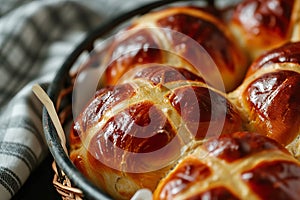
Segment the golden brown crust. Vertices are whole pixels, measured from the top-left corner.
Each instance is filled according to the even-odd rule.
[[[159,184],[154,193],[154,199],[160,200],[175,199],[200,199],[205,196],[214,199],[221,199],[225,198],[234,199],[295,199],[299,196],[300,178],[300,167],[299,162],[292,157],[286,150],[275,141],[260,134],[247,132],[237,132],[230,135],[224,135],[218,138],[212,138],[207,141],[201,146],[197,148],[188,156],[182,159],[176,167]]]
[[[299,163],[294,161],[285,161],[277,160],[279,161],[265,162],[258,164],[255,168],[248,171],[243,172],[242,176],[244,180],[251,189],[253,191],[262,199],[275,199],[273,198],[280,199],[298,199],[299,195],[299,191],[298,188],[300,187],[299,176]]]
[[[289,153],[300,159],[300,42],[285,42],[297,39],[293,26],[299,22],[300,0],[281,1],[246,0],[236,6],[230,26],[226,26],[221,18],[222,14],[213,9],[205,9],[194,7],[175,7],[153,12],[136,19],[127,30],[127,34],[120,34],[108,48],[104,63],[108,65],[104,79],[106,87],[99,90],[75,121],[70,132],[70,158],[78,169],[106,192],[116,199],[129,199],[138,189],[145,188],[155,191],[154,199],[197,199],[201,198],[224,199],[294,199],[300,195],[300,165]],[[210,66],[211,61],[203,55],[203,48],[189,49],[193,41],[203,46],[217,65],[215,69]],[[245,77],[248,58],[239,46],[244,46],[252,58],[264,52],[261,56],[254,60]],[[220,91],[218,73],[220,73],[228,94]],[[182,33],[193,40],[189,41],[182,35],[170,35],[166,28]],[[234,38],[230,30],[244,37]],[[246,129],[250,132],[237,132]]]
[[[131,80],[138,79],[145,79],[155,85],[164,85],[168,83],[187,80],[192,81],[196,81],[205,83],[205,80],[201,77],[195,74],[191,71],[183,67],[177,67],[175,68],[172,66],[164,64],[159,64],[154,63],[150,64],[146,64],[139,66],[136,67],[127,72],[118,82],[121,83],[125,83]]]
[[[294,142],[300,132],[300,110],[298,105],[300,101],[300,73],[300,42],[289,43],[278,48],[270,51],[264,54],[254,61],[250,67],[244,82],[232,93],[229,96],[237,106],[242,114],[248,130],[259,132],[276,140],[281,144],[285,146],[289,145]]]
[[[265,68],[269,67],[273,64],[280,63],[293,63],[297,65],[300,65],[300,42],[289,42],[277,48],[271,50],[265,53],[252,62],[252,63],[247,72],[246,77],[251,75],[261,68]]]
[[[127,35],[122,34],[115,39],[109,49],[107,53],[108,61],[105,62],[109,64],[108,65],[105,74],[106,78],[105,83],[107,85],[115,85],[124,74],[131,69],[139,65],[150,63],[165,63],[164,52],[160,49],[164,49],[161,43],[162,43],[153,30],[149,29],[141,29],[139,30],[130,30]],[[125,54],[122,52],[129,52]]]
[[[138,65],[154,62],[164,64],[168,64],[173,66],[184,67],[198,75],[204,77],[211,84],[221,89],[220,82],[217,78],[223,79],[226,91],[231,91],[240,83],[245,73],[248,61],[242,50],[237,46],[229,29],[223,24],[221,20],[202,9],[197,9],[194,7],[176,7],[166,9],[148,14],[137,19],[127,31],[126,35],[122,35],[115,40],[108,51],[109,65],[106,74],[106,78],[107,84],[116,84],[119,79],[130,69]],[[215,63],[213,63],[205,54],[206,50]],[[131,54],[120,55],[123,51],[131,51]],[[210,80],[210,74],[215,74]],[[173,30],[172,34],[167,30]],[[199,43],[202,47],[198,46]]]
[[[165,78],[159,78],[156,73],[142,73],[130,79],[126,83],[104,88],[97,93],[91,102],[74,123],[72,134],[73,139],[71,157],[77,167],[103,189],[111,188],[107,191],[115,198],[129,198],[139,188],[147,187],[154,190],[159,180],[164,176],[191,144],[197,141],[201,141],[205,138],[230,133],[234,131],[242,130],[242,121],[234,106],[228,101],[224,95],[215,91],[202,82],[184,79],[175,81],[166,76],[170,67],[161,68],[161,65],[147,65],[154,71]],[[119,180],[133,190],[128,189],[126,195],[116,188]],[[190,77],[188,72],[177,70],[181,74]],[[149,68],[142,68],[147,72]]]
[[[272,73],[268,73],[258,78],[249,84],[243,95],[245,103],[245,106],[249,107],[249,120],[252,121],[253,125],[257,131],[270,137],[278,141],[283,145],[287,145],[293,141],[299,133],[300,125],[300,110],[299,106],[300,98],[300,74],[292,71],[286,71],[282,70],[280,71],[276,71]]]
[[[233,31],[236,35],[236,37],[244,47],[250,54],[252,58],[256,58],[262,53],[268,50],[278,47],[283,44],[287,42],[292,40],[294,28],[295,24],[299,23],[298,19],[299,15],[297,6],[299,6],[299,0],[275,0],[245,0],[238,4],[235,10],[232,18],[231,25]]]

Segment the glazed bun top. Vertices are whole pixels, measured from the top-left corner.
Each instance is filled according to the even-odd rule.
[[[233,29],[236,37],[249,53],[252,59],[257,58],[262,53],[266,51],[280,46],[287,42],[292,40],[292,36],[297,38],[293,38],[299,40],[300,35],[297,29],[298,34],[294,32],[296,28],[298,29],[300,12],[300,4],[298,0],[245,0],[238,4],[234,12],[231,23]]]
[[[176,163],[179,158],[191,151],[192,145],[210,137],[242,130],[242,120],[236,109],[230,102],[223,93],[221,93],[201,82],[201,78],[185,70],[165,65],[149,64],[138,67],[136,72],[129,75],[118,85],[105,87],[98,91],[87,106],[74,122],[70,136],[71,152],[70,156],[76,166],[100,187],[106,190],[109,194],[118,199],[129,199],[138,188],[147,188],[154,190],[159,181]]]
[[[300,66],[300,42],[289,42],[277,48],[270,50],[263,54],[255,60],[252,63],[247,72],[246,77],[250,76],[257,71],[263,68],[265,69],[269,67],[273,68],[273,69],[280,66],[286,66],[286,70],[290,67],[294,69],[295,70],[297,70],[299,64]]]
[[[199,198],[234,199],[288,199],[298,199],[300,188],[300,164],[294,157],[300,158],[300,42],[294,42],[300,35],[295,34],[299,26],[300,0],[245,0],[240,3],[230,12],[209,7],[182,6],[168,7],[135,18],[130,26],[121,30],[104,50],[105,54],[101,59],[101,66],[107,66],[101,81],[101,86],[74,121],[70,134],[70,157],[76,167],[94,183],[115,199],[130,199],[137,190],[145,188],[155,191],[154,199],[195,199]],[[232,19],[224,19],[225,14]]]
[[[291,148],[299,149],[298,144],[300,125],[300,109],[299,105],[300,99],[300,42],[295,42],[293,43],[288,43],[282,46],[269,51],[257,58],[249,68],[247,75],[242,84],[233,92],[229,94],[229,96],[245,118],[247,129],[261,133],[274,139],[284,146],[295,146]]]
[[[299,188],[300,186],[300,166],[298,161],[292,157],[283,147],[273,140],[260,134],[247,132],[238,132],[228,135],[223,135],[217,138],[211,138],[189,155],[181,159],[178,165],[161,181],[154,193],[154,199],[160,200],[201,199],[251,199],[255,200],[268,199],[297,199],[300,194]]]
[[[214,16],[210,10],[202,9],[198,9],[195,7],[173,7],[165,9],[147,14],[137,18],[124,34],[120,34],[113,43],[108,51],[107,58],[108,67],[106,71],[106,84],[113,85],[117,83],[120,77],[130,69],[138,65],[152,63],[168,64],[177,67],[184,67],[201,77],[205,79],[207,83],[217,88],[229,91],[233,90],[241,81],[245,73],[248,62],[247,58],[244,53],[234,40],[232,34],[226,25],[218,17]],[[131,52],[126,54],[125,52]]]

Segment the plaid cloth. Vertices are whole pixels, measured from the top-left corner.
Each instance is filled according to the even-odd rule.
[[[37,168],[48,152],[47,146],[45,142],[41,118],[42,110],[42,105],[32,93],[31,88],[34,83],[38,83],[46,89],[65,59],[81,40],[87,32],[99,24],[103,20],[120,11],[125,10],[146,2],[145,0],[135,1],[137,0],[87,0],[83,1],[77,0],[50,0],[46,1],[18,0],[0,0],[0,112],[0,197],[2,200],[9,199],[20,189],[32,171]]]

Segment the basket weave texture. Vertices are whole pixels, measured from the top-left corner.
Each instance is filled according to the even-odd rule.
[[[83,194],[81,190],[72,186],[71,182],[67,176],[61,170],[57,169],[56,164],[54,161],[52,164],[52,169],[53,169],[55,173],[53,179],[53,184],[58,193],[60,194],[63,200],[83,200]]]

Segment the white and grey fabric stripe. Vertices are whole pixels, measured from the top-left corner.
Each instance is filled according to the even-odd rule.
[[[0,184],[9,192],[12,197],[16,191],[21,187],[21,182],[19,178],[13,171],[9,169],[4,167],[0,167]]]
[[[44,157],[47,152],[47,147],[44,139],[41,120],[41,115],[42,107],[31,92],[31,87],[33,83],[38,82],[47,86],[63,62],[65,58],[82,38],[86,32],[101,22],[100,14],[74,1],[44,1],[20,2],[15,1],[13,5],[5,11],[1,10],[0,29],[0,105],[1,105],[0,116],[0,193],[1,199],[10,199],[20,188],[33,170],[37,167]],[[3,1],[0,5],[4,5],[8,1]]]
[[[42,106],[35,96],[31,93],[31,88],[34,83],[39,83],[46,89],[56,73],[66,58],[82,39],[88,31],[100,24],[104,19],[116,14],[120,11],[132,8],[153,0],[87,0],[83,1],[79,0],[45,0],[41,1],[27,0],[0,0],[0,119],[0,200],[10,199],[22,186],[32,171],[36,169],[44,158],[48,151],[44,136],[41,118],[42,110]]]
[[[77,4],[69,2],[61,2],[54,6],[51,4],[46,4],[42,2],[33,2],[22,7],[22,11],[15,15],[10,12],[7,20],[5,15],[2,24],[6,28],[1,28],[1,35],[7,39],[1,45],[1,59],[3,63],[3,67],[1,67],[1,73],[7,75],[3,77],[10,77],[14,76],[16,78],[8,80],[4,79],[0,79],[0,89],[2,91],[0,98],[0,105],[4,104],[24,86],[29,80],[33,80],[38,74],[40,68],[49,55],[48,48],[50,44],[53,44],[53,41],[65,40],[69,35],[76,32],[80,33],[80,30],[87,30],[100,21],[90,16],[95,14]],[[14,22],[14,30],[6,29],[7,24],[10,24]]]

